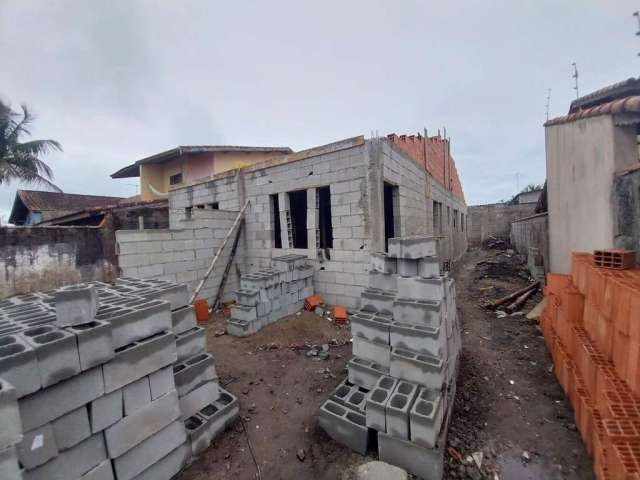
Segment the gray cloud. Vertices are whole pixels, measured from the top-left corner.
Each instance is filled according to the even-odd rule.
[[[579,62],[583,93],[637,74],[636,52],[640,50],[631,13],[638,5],[630,0],[607,2],[601,0],[514,2],[510,1],[422,2],[413,1],[237,2],[182,1],[45,2],[0,0],[0,52],[5,70],[0,77],[0,96],[15,105],[26,101],[39,116],[33,130],[34,137],[54,138],[62,142],[65,152],[48,157],[59,185],[66,191],[98,194],[135,195],[134,180],[111,180],[108,175],[134,159],[180,144],[217,143],[285,145],[300,149],[371,131],[413,133],[427,127],[431,133],[446,125],[469,204],[498,201],[515,194],[517,173],[521,184],[544,181],[544,107],[547,88],[552,88],[551,116],[565,113],[572,98],[571,61]],[[0,215],[9,211],[16,185],[0,187]]]

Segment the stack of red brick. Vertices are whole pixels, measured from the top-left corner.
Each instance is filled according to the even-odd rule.
[[[599,480],[609,479],[640,480],[640,269],[614,270],[595,267],[593,255],[586,253],[573,253],[571,275],[548,274],[546,291],[547,303],[541,319],[541,327],[548,347],[552,355],[558,380],[573,405],[577,426],[594,462],[594,469]]]

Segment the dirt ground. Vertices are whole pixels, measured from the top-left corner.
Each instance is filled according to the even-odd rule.
[[[509,263],[475,266],[478,261],[497,252],[476,250],[467,254],[456,267],[458,309],[462,323],[463,346],[457,392],[446,455],[446,478],[542,480],[547,479],[594,479],[590,462],[574,423],[572,411],[550,369],[551,361],[536,323],[519,316],[500,318],[480,306],[481,300],[498,298],[528,283],[521,270]],[[336,443],[316,425],[319,406],[346,375],[345,365],[352,354],[348,328],[338,326],[307,312],[271,324],[256,335],[243,339],[217,334],[224,330],[224,319],[218,314],[206,325],[208,348],[215,356],[216,367],[222,385],[239,398],[241,418],[215,441],[211,447],[180,475],[179,480],[256,479],[259,471],[261,479],[352,479],[357,466],[376,457],[375,451],[365,458]],[[329,344],[329,358],[325,360],[305,355],[311,345]],[[482,451],[481,469],[467,458]],[[523,309],[527,313],[541,297],[538,293]]]

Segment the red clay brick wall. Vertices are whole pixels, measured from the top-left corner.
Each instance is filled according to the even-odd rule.
[[[442,138],[440,135],[427,138],[427,161],[425,165],[425,138],[419,134],[417,135],[397,135],[393,133],[387,136],[388,139],[404,151],[418,164],[424,167],[430,173],[433,178],[447,188],[457,198],[464,202],[465,200],[461,183],[459,179],[454,159],[450,154],[449,140]]]

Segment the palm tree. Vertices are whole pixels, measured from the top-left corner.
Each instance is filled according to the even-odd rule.
[[[53,176],[51,168],[39,157],[55,150],[62,151],[60,144],[54,140],[32,140],[20,143],[20,138],[31,135],[28,126],[33,122],[34,118],[25,105],[21,105],[21,113],[13,111],[9,106],[0,100],[0,185],[9,183],[13,180],[45,185],[56,191],[62,190],[51,182]]]

